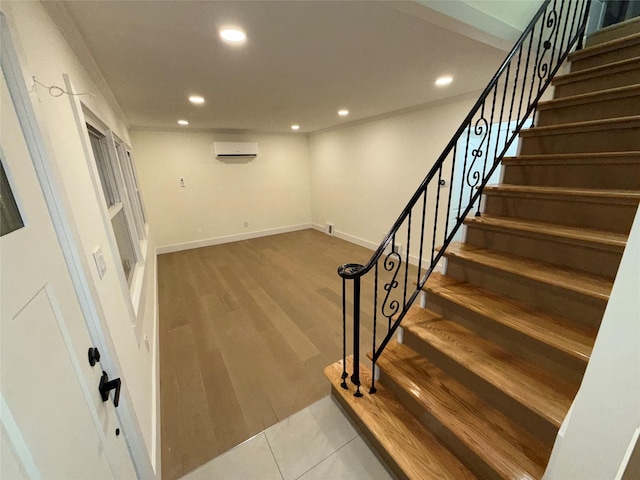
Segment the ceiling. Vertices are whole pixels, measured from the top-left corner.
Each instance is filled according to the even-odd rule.
[[[131,127],[154,128],[217,129],[246,131],[291,132],[291,124],[300,124],[300,132],[312,132],[442,100],[482,89],[505,56],[504,51],[457,28],[450,28],[455,22],[421,4],[409,1],[181,1],[71,1],[62,3],[96,63]],[[241,26],[249,38],[243,47],[225,45],[218,37],[218,29],[227,25]],[[453,75],[454,81],[449,87],[435,87],[434,80],[444,74]],[[192,105],[186,98],[197,93],[207,99],[203,106]],[[189,120],[189,127],[177,127],[177,119]],[[336,114],[342,107],[351,113],[343,118]]]

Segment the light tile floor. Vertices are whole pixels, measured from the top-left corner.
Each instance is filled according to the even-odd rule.
[[[371,449],[334,398],[328,396],[282,421],[184,476],[182,480],[339,480],[391,480],[395,478]]]

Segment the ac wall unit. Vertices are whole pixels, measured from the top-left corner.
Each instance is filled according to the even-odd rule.
[[[258,153],[258,147],[257,143],[251,142],[214,142],[213,146],[216,158],[243,157],[255,158]]]

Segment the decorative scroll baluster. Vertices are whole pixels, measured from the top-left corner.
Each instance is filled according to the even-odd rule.
[[[392,318],[397,312],[401,306],[397,300],[388,301],[393,290],[398,287],[397,277],[402,261],[401,257],[398,252],[395,251],[395,244],[393,244],[391,252],[386,257],[383,264],[384,267],[387,272],[393,272],[391,280],[387,283],[383,287],[386,292],[385,298],[384,298],[381,311],[384,317],[388,318],[390,330]]]
[[[355,396],[361,396],[360,361],[360,328],[361,318],[361,279],[373,269],[373,354],[372,367],[375,373],[376,362],[432,272],[463,223],[465,216],[477,205],[476,215],[480,214],[480,200],[483,190],[520,130],[535,114],[537,103],[574,45],[581,46],[591,0],[546,0],[458,129],[376,251],[366,265],[346,264],[337,270],[342,279],[343,335],[343,369],[341,386],[346,389],[349,376],[346,366],[347,346],[347,281],[353,281],[353,371],[350,378],[356,387]],[[416,288],[410,291],[408,282],[411,257],[413,208],[422,201],[417,265],[418,269]],[[435,182],[436,186],[431,247],[430,264],[424,259],[426,219],[429,214],[428,196],[429,188]],[[443,238],[439,236],[441,190],[443,186],[444,164],[450,157],[451,161],[450,179]],[[401,294],[398,288],[403,259],[396,247],[397,233],[406,226],[407,233],[403,285]],[[378,314],[388,319],[387,334],[379,343],[377,337],[377,324]],[[506,120],[510,128],[503,137],[498,127]],[[479,143],[470,151],[470,141],[472,133],[479,138]],[[379,283],[384,291],[382,302],[378,301]],[[436,251],[436,238],[442,239],[442,246]],[[369,391],[375,393],[375,377]],[[514,132],[510,127],[513,120],[516,125]],[[500,91],[501,96],[498,115],[498,97]],[[384,274],[385,278],[380,281],[379,274]],[[524,73],[521,67],[524,58]]]

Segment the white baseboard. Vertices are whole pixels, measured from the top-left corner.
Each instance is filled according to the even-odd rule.
[[[378,248],[379,244],[363,239],[334,229],[334,236],[341,239],[349,242],[363,247],[373,251]],[[326,233],[324,226],[316,223],[312,223],[312,228],[323,233]]]
[[[347,233],[339,231],[335,231],[334,235],[338,238],[363,247],[368,249],[374,251],[379,247],[379,243],[375,243]]]
[[[379,244],[347,233],[342,231],[334,230],[334,236],[341,239],[368,249],[374,252],[379,246]],[[444,274],[446,270],[446,259],[441,259],[433,270]],[[418,266],[418,255],[409,255],[409,262],[411,265]],[[321,232],[325,232],[324,226],[313,222],[312,228]],[[423,259],[422,266],[429,265],[430,261],[427,259]]]
[[[259,231],[213,238],[158,247],[156,251],[158,255],[163,254],[204,247],[228,243],[279,234],[292,232],[316,227],[310,223],[305,224],[295,225],[285,227],[281,227]]]

